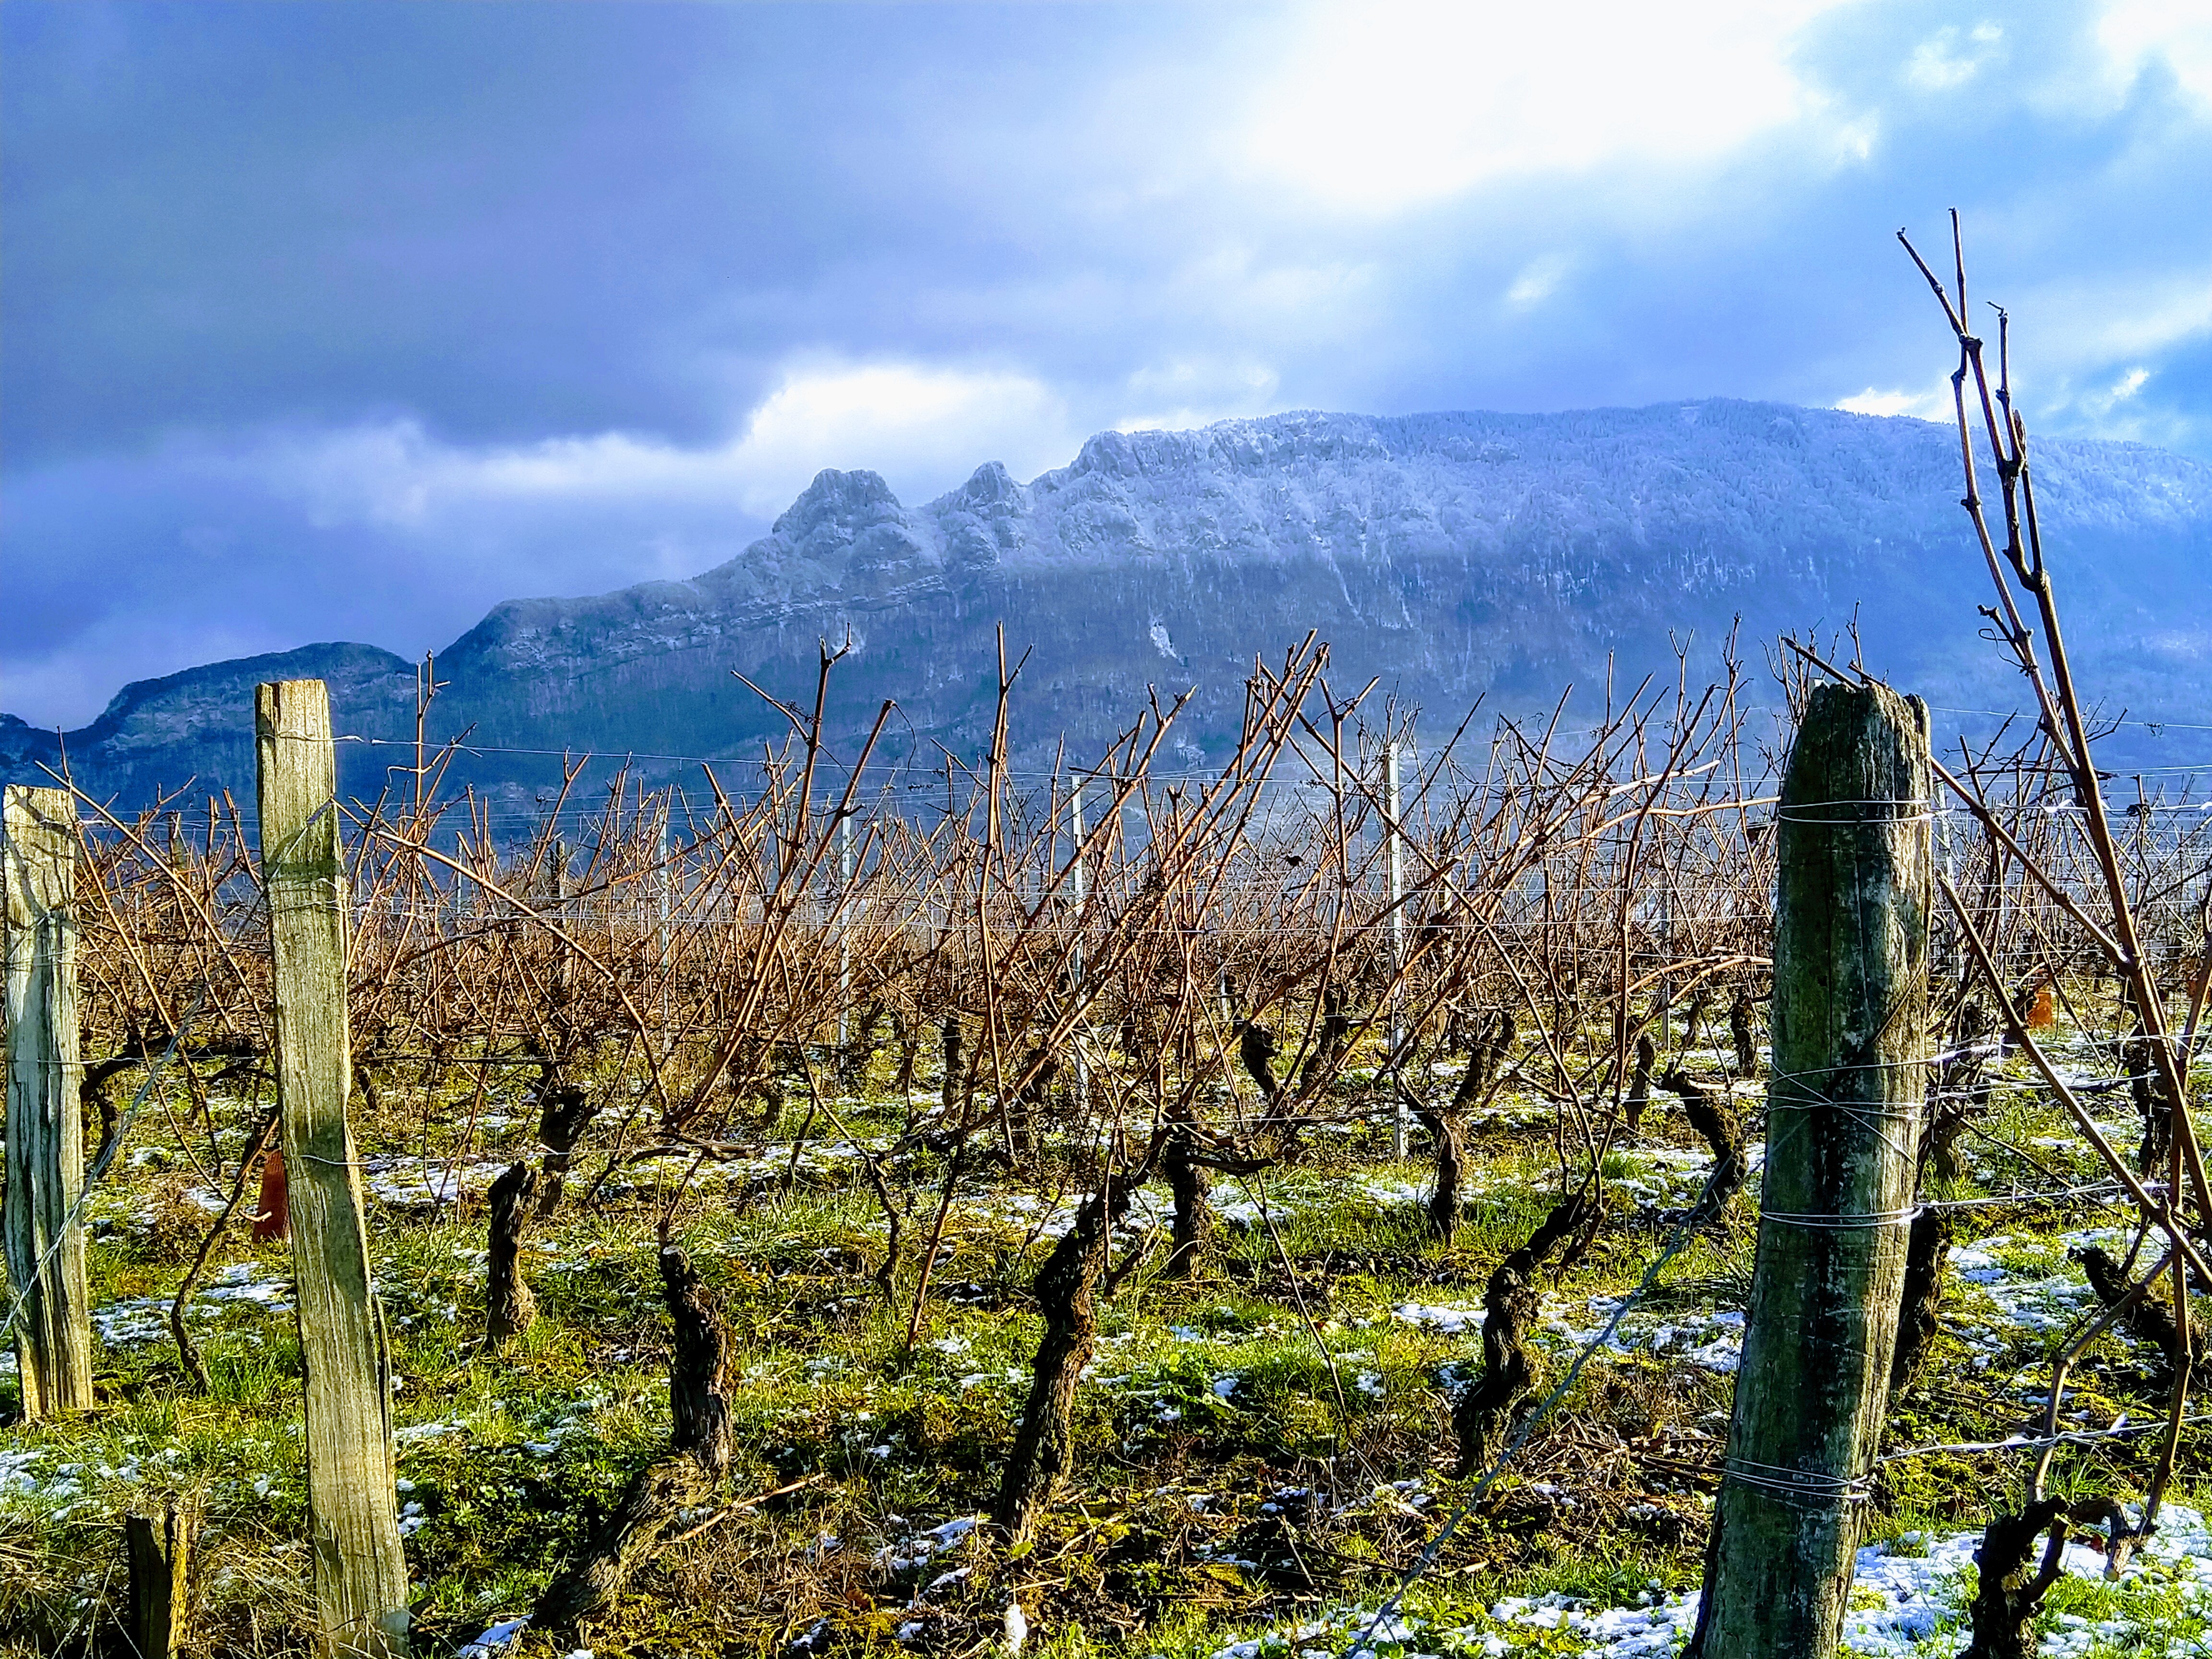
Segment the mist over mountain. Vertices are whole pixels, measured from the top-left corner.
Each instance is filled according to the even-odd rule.
[[[789,726],[731,671],[787,699],[811,702],[819,641],[854,643],[832,679],[831,727],[848,746],[888,698],[899,705],[882,757],[981,753],[994,714],[999,623],[1012,658],[1030,652],[1014,698],[1015,744],[1025,757],[1090,759],[1157,687],[1164,698],[1194,687],[1173,752],[1193,767],[1223,759],[1234,742],[1255,653],[1274,657],[1315,629],[1331,647],[1330,684],[1342,694],[1372,678],[1440,737],[1480,698],[1503,713],[1547,706],[1567,684],[1625,686],[1674,664],[1674,640],[1693,638],[1693,668],[1709,671],[1736,618],[1747,656],[1779,630],[1858,622],[1869,666],[1944,708],[2014,708],[2021,691],[1978,632],[1989,580],[1961,510],[1955,435],[1947,426],[1759,403],[1713,401],[1547,415],[1446,414],[1385,417],[1300,412],[1183,432],[1102,433],[1070,465],[1023,484],[994,462],[938,500],[908,507],[873,472],[823,471],[760,541],[690,581],[648,583],[591,598],[507,601],[439,655],[431,736],[470,732],[481,752],[453,774],[514,796],[558,784],[558,752],[636,753],[647,776],[676,776],[691,757],[755,757]],[[2212,721],[2212,465],[2136,445],[2051,440],[2037,447],[2038,500],[2079,675],[2094,696],[2177,729],[2127,728],[2105,757],[2142,767],[2212,760],[2179,726]],[[343,732],[412,739],[415,666],[370,645],[325,643],[128,685],[95,722],[61,738],[0,715],[0,766],[19,781],[60,758],[91,792],[137,806],[160,787],[252,791],[251,687],[261,678],[327,678]],[[357,744],[344,750],[347,789],[373,794],[398,755]]]

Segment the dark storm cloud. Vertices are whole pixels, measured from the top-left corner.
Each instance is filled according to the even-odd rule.
[[[1034,473],[1109,424],[1194,422],[1282,409],[1558,408],[1717,393],[1928,410],[1945,368],[1941,331],[1890,234],[1901,222],[1939,243],[1948,206],[1966,209],[1984,293],[2014,307],[2031,415],[2045,426],[2212,451],[2212,228],[2191,204],[2212,172],[2212,19],[2136,0],[1995,12],[1940,4],[1702,4],[1666,16],[1630,6],[1374,8],[48,5],[0,7],[0,509],[11,599],[0,627],[0,705],[40,720],[82,720],[124,680],[239,652],[348,636],[412,652],[446,643],[497,599],[692,573],[738,550],[820,465],[875,465],[908,496],[948,487],[988,458]]]

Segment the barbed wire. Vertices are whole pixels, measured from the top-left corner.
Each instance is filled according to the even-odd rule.
[[[185,1031],[204,1010],[212,992],[212,972],[204,975],[192,1007],[177,1024],[164,1051],[148,1066],[147,1074],[126,1110],[118,1115],[116,1130],[84,1172],[77,1194],[54,1233],[52,1241],[30,1267],[21,1285],[9,1285],[11,1304],[5,1320],[0,1320],[0,1344],[3,1344],[29,1304],[33,1288],[44,1294],[46,1276],[56,1256],[74,1238],[81,1237],[81,1220],[98,1184],[118,1154],[131,1126],[145,1106],[163,1072],[179,1050]]]

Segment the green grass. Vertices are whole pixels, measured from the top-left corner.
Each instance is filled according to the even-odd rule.
[[[907,1328],[944,1167],[927,1153],[896,1170],[910,1215],[890,1299],[874,1281],[887,1246],[884,1216],[857,1164],[813,1173],[740,1206],[713,1179],[679,1206],[673,1232],[724,1304],[731,1336],[732,1498],[813,1478],[800,1492],[726,1517],[648,1565],[614,1611],[583,1632],[596,1655],[784,1655],[818,1620],[841,1653],[986,1654],[1012,1598],[1036,1630],[1028,1653],[1059,1659],[1190,1659],[1340,1613],[1394,1583],[1455,1501],[1446,1379],[1472,1374],[1481,1338],[1408,1322],[1402,1304],[1480,1308],[1486,1279],[1561,1196],[1548,1133],[1487,1133],[1469,1157],[1465,1220],[1446,1244],[1421,1213],[1426,1166],[1391,1161],[1382,1124],[1250,1180],[1219,1179],[1214,1198],[1231,1215],[1202,1279],[1168,1280],[1160,1249],[1099,1307],[1099,1340],[1077,1403],[1075,1476],[1035,1547],[1011,1556],[979,1533],[902,1574],[883,1565],[909,1531],[988,1510],[1021,1412],[1040,1323],[1026,1288],[1053,1240],[1039,1228],[1066,1168],[1032,1189],[988,1170],[968,1182],[947,1224],[915,1343]],[[399,1382],[392,1403],[421,1652],[440,1653],[527,1606],[668,1436],[668,1332],[657,1264],[658,1177],[639,1171],[587,1209],[588,1166],[525,1256],[541,1313],[527,1336],[495,1356],[483,1350],[483,1212],[473,1204],[437,1217],[372,1207],[372,1242]],[[213,1387],[191,1392],[165,1330],[101,1352],[101,1408],[80,1424],[0,1428],[0,1652],[62,1651],[117,1593],[118,1520],[132,1504],[186,1495],[206,1507],[199,1621],[210,1654],[297,1653],[308,1605],[299,1351],[289,1314],[204,1296],[193,1321]],[[1728,1376],[1641,1351],[1593,1364],[1480,1514],[1470,1518],[1407,1604],[1422,1632],[1404,1651],[1574,1651],[1570,1637],[1492,1617],[1502,1597],[1567,1596],[1593,1607],[1633,1606],[1698,1582],[1706,1479],[1667,1472],[1718,1453],[1708,1424],[1728,1407]],[[1917,1444],[1994,1437],[2032,1407],[2013,1383],[2055,1338],[1976,1330],[1988,1298],[1960,1286],[1921,1386],[1897,1402],[1893,1441]],[[1610,1223],[1570,1273],[1541,1276],[1547,1314],[1595,1327],[1589,1300],[1629,1289],[1696,1182],[1640,1147],[1609,1154]],[[91,1254],[95,1305],[171,1296],[198,1233],[180,1219],[182,1177],[146,1164],[98,1201],[104,1226]],[[1977,1526],[2008,1494],[2017,1461],[1952,1457],[1893,1466],[1873,1520],[1876,1539]],[[1692,1241],[1641,1310],[1653,1326],[1741,1304],[1754,1260],[1748,1197],[1729,1225]],[[2184,1642],[2204,1628],[2175,1583],[2065,1582],[2052,1612],[2090,1620],[2157,1616]],[[2106,1338],[2077,1373],[2068,1411],[2143,1411],[2124,1339]],[[2120,1440],[2060,1460],[2059,1490],[2138,1490],[2149,1446]],[[2089,1218],[1994,1212],[1988,1230],[2021,1235],[1996,1259],[2039,1274],[2072,1272],[2051,1237]],[[2064,1127],[2024,1089],[2005,1095],[1991,1130],[2071,1172],[2087,1164],[2030,1143]],[[423,1103],[387,1086],[386,1122],[361,1126],[366,1147],[419,1147]],[[286,1256],[232,1230],[210,1265],[281,1278]],[[899,1103],[876,1100],[848,1115],[855,1133],[883,1135],[903,1119]],[[1646,1133],[1694,1150],[1674,1114],[1657,1111]],[[1992,1152],[1990,1185],[2021,1178],[2015,1161]],[[526,1127],[509,1102],[506,1144],[520,1156]],[[1540,1348],[1552,1378],[1569,1355],[1549,1337]],[[517,1657],[568,1651],[533,1635]]]

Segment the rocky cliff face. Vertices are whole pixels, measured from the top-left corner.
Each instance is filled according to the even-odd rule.
[[[833,684],[833,723],[843,735],[864,729],[885,697],[902,709],[895,747],[975,752],[988,738],[1000,622],[1012,653],[1033,650],[1017,695],[1018,738],[1029,753],[1095,751],[1157,685],[1164,695],[1197,686],[1177,752],[1197,764],[1232,741],[1252,661],[1318,631],[1332,646],[1331,684],[1356,689],[1370,677],[1447,727],[1479,696],[1518,709],[1614,670],[1616,684],[1670,662],[1669,638],[1695,633],[1709,653],[1741,614],[1747,639],[1858,615],[1872,663],[1940,703],[2012,707],[2017,695],[1974,635],[1988,580],[1959,507],[1954,441],[1944,427],[1766,404],[1717,401],[1547,416],[1456,414],[1389,418],[1300,413],[1183,433],[1101,434],[1067,466],[1023,485],[994,463],[939,500],[909,509],[873,473],[823,471],[760,542],[693,580],[501,605],[439,658],[438,725],[493,750],[744,757],[786,726],[732,671],[787,699],[811,700],[817,641],[854,641]],[[2212,714],[2204,619],[2212,594],[2212,467],[2136,446],[2052,442],[2041,447],[2039,497],[2084,676],[2111,700],[2182,720]],[[130,798],[189,774],[250,784],[250,686],[276,673],[326,673],[343,726],[392,738],[412,733],[409,667],[370,647],[326,646],[134,684],[68,746],[77,773]],[[471,761],[480,781],[526,791],[557,775],[546,755],[507,753]],[[0,755],[19,769],[40,743],[19,726],[0,728]]]

